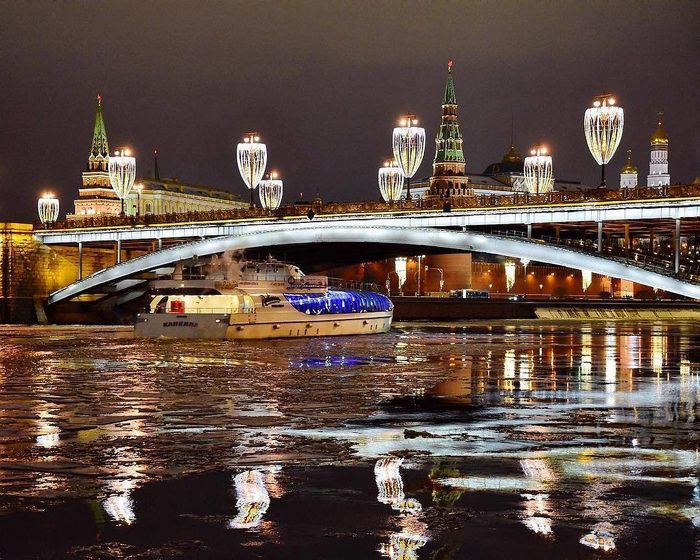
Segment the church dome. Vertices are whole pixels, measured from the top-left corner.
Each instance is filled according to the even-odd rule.
[[[492,175],[506,173],[522,173],[523,171],[524,165],[520,155],[517,152],[513,144],[511,144],[510,148],[504,155],[501,161],[496,163],[493,163],[486,168],[483,173],[485,175]]]
[[[652,146],[662,144],[668,144],[669,140],[667,135],[663,127],[661,118],[663,113],[659,113],[659,116],[656,130],[651,137],[651,142]]]
[[[620,173],[623,174],[635,174],[638,172],[637,167],[632,164],[631,159],[631,150],[627,150],[628,158],[626,164],[621,168]]]

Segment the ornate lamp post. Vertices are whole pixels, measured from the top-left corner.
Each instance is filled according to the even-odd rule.
[[[426,282],[427,280],[427,273],[431,270],[437,270],[440,274],[439,287],[439,291],[442,292],[444,287],[444,272],[442,268],[434,267],[430,267],[426,265],[425,267],[426,277]]]
[[[249,132],[244,136],[244,141],[238,144],[237,149],[237,158],[238,168],[242,178],[250,191],[250,208],[254,208],[253,191],[259,184],[263,176],[267,161],[267,152],[266,145],[260,142],[260,138],[257,132]]]
[[[124,208],[124,200],[133,187],[136,175],[136,159],[131,154],[129,148],[120,148],[114,152],[114,155],[109,158],[109,162],[108,169],[111,186],[121,201],[121,215],[125,215]]]
[[[277,178],[277,173],[273,171],[267,179],[260,181],[259,186],[259,195],[261,207],[268,210],[277,210],[281,203],[283,195],[283,181]]]
[[[407,193],[406,196],[407,200],[411,200],[410,185],[410,180],[416,173],[423,159],[425,148],[425,129],[417,126],[418,121],[415,115],[409,114],[401,118],[399,127],[394,128],[392,141],[394,157],[398,164],[406,180]]]
[[[601,187],[606,187],[605,174],[605,166],[612,158],[621,141],[624,122],[624,112],[622,108],[615,105],[617,100],[612,96],[604,93],[594,98],[593,107],[586,110],[584,117],[584,131],[589,149],[594,159],[601,167]]]
[[[524,163],[524,176],[526,187],[528,192],[536,194],[544,193],[552,191],[554,182],[553,178],[552,157],[548,155],[546,147],[542,146],[537,146],[531,150],[531,155],[525,158]]]
[[[57,220],[59,212],[59,201],[52,193],[48,192],[43,194],[38,200],[38,213],[40,221],[47,227]]]
[[[400,199],[401,194],[404,181],[404,176],[401,168],[397,166],[396,161],[386,161],[383,167],[380,167],[378,171],[378,183],[381,195],[385,202],[392,204]]]

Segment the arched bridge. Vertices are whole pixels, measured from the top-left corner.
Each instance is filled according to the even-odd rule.
[[[89,293],[106,293],[118,286],[127,287],[145,274],[155,276],[168,273],[174,263],[196,257],[201,257],[233,250],[259,249],[304,244],[350,243],[355,244],[387,244],[404,246],[432,247],[456,251],[473,251],[543,262],[566,267],[589,270],[594,273],[628,280],[692,298],[700,299],[700,284],[676,277],[669,272],[651,270],[629,261],[590,254],[574,249],[534,241],[478,232],[437,229],[426,227],[401,227],[385,225],[364,225],[360,223],[341,225],[330,222],[288,224],[281,227],[264,226],[250,230],[189,242],[157,251],[120,263],[89,276],[51,294],[47,303],[53,305]]]

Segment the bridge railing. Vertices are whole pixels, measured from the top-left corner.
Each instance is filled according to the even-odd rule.
[[[49,229],[59,230],[94,227],[125,227],[165,225],[169,224],[246,219],[281,219],[287,217],[312,217],[319,215],[367,214],[424,210],[441,210],[445,211],[512,207],[545,206],[559,204],[577,204],[591,202],[667,199],[700,196],[700,185],[675,185],[662,187],[641,187],[610,190],[600,189],[578,192],[552,192],[538,195],[525,192],[512,192],[505,194],[493,194],[441,197],[433,196],[410,200],[402,200],[392,204],[376,201],[324,203],[320,200],[281,206],[278,210],[270,211],[259,208],[231,209],[181,213],[147,214],[136,216],[74,216],[69,220],[59,221],[50,225]],[[34,228],[40,230],[47,229],[38,222]]]
[[[548,236],[539,236],[535,238],[528,238],[525,232],[515,230],[495,231],[491,233],[504,237],[511,237],[534,243],[544,243],[562,246],[572,250],[591,255],[600,255],[621,263],[636,266],[650,271],[669,275],[693,282],[700,282],[700,264],[685,259],[681,261],[679,273],[675,274],[673,262],[659,257],[658,255],[646,253],[638,250],[632,250],[628,251],[624,248],[608,246],[602,248],[602,253],[598,253],[597,242],[586,240],[559,239]]]

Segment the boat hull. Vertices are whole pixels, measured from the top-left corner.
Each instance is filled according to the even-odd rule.
[[[245,316],[201,313],[193,314],[152,313],[141,315],[137,318],[134,334],[138,338],[218,339],[223,340],[250,339],[293,338],[327,336],[340,336],[384,333],[390,330],[394,311],[354,314],[344,314],[309,316],[302,315],[298,318],[281,320],[262,320],[253,313]]]

